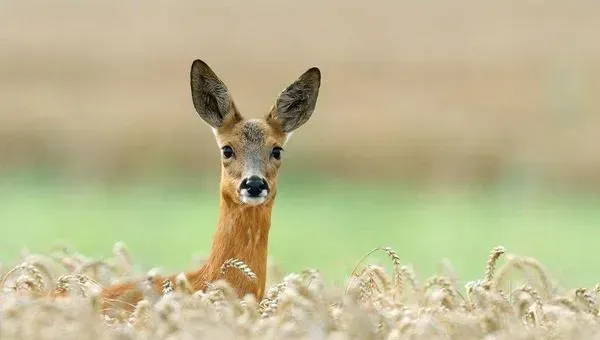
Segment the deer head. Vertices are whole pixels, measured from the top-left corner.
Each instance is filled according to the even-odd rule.
[[[317,67],[310,68],[281,93],[268,113],[262,119],[245,119],[238,110],[227,88],[206,63],[196,59],[191,66],[191,90],[194,107],[202,119],[211,126],[222,156],[221,194],[222,198],[237,204],[251,206],[271,204],[276,195],[278,171],[281,165],[284,146],[293,132],[309,120],[315,108],[320,85],[320,71]]]

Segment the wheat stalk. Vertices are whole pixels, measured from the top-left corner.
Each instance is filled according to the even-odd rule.
[[[237,269],[253,282],[256,282],[257,276],[247,264],[241,260],[234,258],[225,261],[221,267],[220,275],[223,277],[229,268],[233,268]]]
[[[496,246],[491,252],[486,266],[485,277],[485,284],[489,287],[492,283],[494,278],[495,270],[497,262],[502,255],[505,254],[505,249],[501,246]]]
[[[174,286],[171,280],[169,279],[165,279],[162,284],[162,295],[168,295],[174,292]]]

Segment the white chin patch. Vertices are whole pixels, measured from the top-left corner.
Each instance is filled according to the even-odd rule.
[[[259,196],[250,196],[247,190],[248,189],[242,189],[240,193],[240,198],[242,202],[242,203],[250,205],[259,205],[265,202],[268,194],[268,190],[262,190]]]

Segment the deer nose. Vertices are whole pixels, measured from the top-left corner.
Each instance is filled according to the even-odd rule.
[[[242,181],[240,189],[247,191],[249,196],[254,197],[259,197],[264,190],[268,190],[268,186],[267,182],[263,179],[257,176],[252,176]]]

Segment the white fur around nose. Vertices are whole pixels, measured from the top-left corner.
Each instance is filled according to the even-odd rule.
[[[258,197],[250,196],[248,190],[246,189],[241,189],[240,192],[240,198],[242,202],[242,203],[250,205],[259,205],[265,202],[268,194],[268,190],[264,189],[263,189]]]

